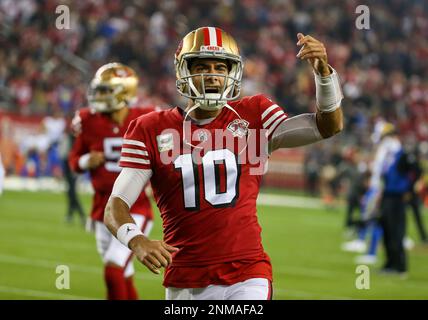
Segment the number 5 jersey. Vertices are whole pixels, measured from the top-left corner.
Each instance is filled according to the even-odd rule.
[[[96,168],[89,170],[92,185],[95,192],[93,198],[91,213],[91,219],[103,222],[104,210],[112,190],[115,181],[121,170],[118,163],[122,145],[122,138],[131,121],[142,115],[155,110],[154,108],[130,108],[127,116],[122,126],[116,123],[106,114],[95,112],[88,108],[84,108],[77,111],[72,123],[72,128],[76,138],[69,156],[70,167],[77,172],[83,172],[79,165],[79,161],[80,157],[93,151],[104,152],[105,162]],[[140,196],[131,209],[131,213],[140,214],[144,215],[151,220],[153,217],[150,202],[145,193],[143,191]]]

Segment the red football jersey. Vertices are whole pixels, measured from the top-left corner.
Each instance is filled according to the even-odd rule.
[[[115,181],[121,170],[118,163],[122,145],[123,136],[131,121],[144,114],[154,111],[154,108],[130,108],[127,116],[122,126],[120,126],[116,123],[106,114],[95,112],[88,108],[78,110],[73,120],[73,126],[77,135],[69,156],[69,163],[71,168],[77,172],[82,172],[78,163],[80,157],[92,151],[98,151],[103,152],[106,160],[104,164],[90,171],[91,182],[95,192],[92,204],[91,216],[93,220],[103,221],[105,207],[110,196]],[[153,220],[153,215],[150,202],[145,193],[143,191],[131,209],[131,213],[142,214]]]
[[[165,242],[181,249],[173,255],[173,262],[166,270],[164,285],[175,287],[205,287],[211,284],[231,284],[255,277],[263,277],[272,280],[271,267],[269,257],[265,254],[261,241],[261,228],[257,220],[256,202],[263,170],[256,170],[264,160],[256,161],[267,149],[267,142],[275,128],[288,117],[280,107],[261,94],[228,103],[236,112],[224,107],[216,118],[206,125],[198,125],[187,120],[184,126],[184,112],[179,108],[149,114],[132,121],[125,135],[119,166],[153,170],[151,185],[163,220],[164,238]]]

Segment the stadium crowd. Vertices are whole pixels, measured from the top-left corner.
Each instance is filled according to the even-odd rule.
[[[344,90],[345,130],[338,138],[307,149],[307,174],[321,172],[318,168],[334,165],[346,158],[350,149],[371,150],[370,137],[374,122],[381,117],[396,124],[403,139],[413,144],[428,140],[428,8],[423,0],[380,0],[367,4],[370,11],[370,30],[360,30],[356,26],[358,0],[298,0],[280,1],[242,0],[206,0],[197,2],[189,0],[164,1],[148,0],[105,0],[69,1],[5,0],[0,3],[0,19],[2,26],[0,37],[0,118],[4,112],[17,115],[62,118],[69,120],[75,110],[85,105],[87,86],[95,70],[107,61],[120,61],[136,69],[141,77],[139,97],[140,103],[164,106],[179,104],[179,96],[176,92],[173,58],[179,39],[190,30],[203,25],[219,26],[234,35],[240,44],[245,66],[243,90],[245,95],[261,92],[268,93],[292,115],[315,109],[313,98],[315,91],[313,77],[309,67],[297,59],[296,32],[315,35],[327,44],[329,59],[341,77]],[[59,4],[66,4],[70,10],[70,29],[58,29],[55,22],[59,15],[55,10]],[[24,174],[16,171],[16,158],[3,156],[7,173]],[[14,154],[32,158],[28,140]],[[5,130],[8,125],[1,124],[3,145],[7,144]],[[422,152],[428,153],[427,144],[421,144]],[[49,153],[49,147],[43,147],[41,153]],[[53,168],[45,174],[55,174]]]

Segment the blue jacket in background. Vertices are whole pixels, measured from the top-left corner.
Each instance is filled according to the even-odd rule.
[[[403,158],[404,152],[405,151],[401,150],[396,153],[394,160],[390,166],[386,170],[383,175],[384,183],[384,194],[403,194],[410,190],[411,184],[411,180],[407,173],[401,168],[403,167],[400,162]]]

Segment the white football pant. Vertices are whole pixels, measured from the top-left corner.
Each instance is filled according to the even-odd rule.
[[[253,278],[231,285],[210,285],[204,288],[178,288],[170,287],[166,288],[166,300],[270,300],[272,296],[272,287],[270,282],[268,279],[260,278]]]

